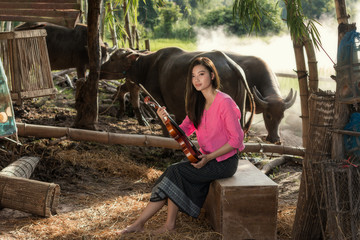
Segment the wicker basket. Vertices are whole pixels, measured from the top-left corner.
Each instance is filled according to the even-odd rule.
[[[54,87],[46,44],[46,30],[41,29],[39,30],[34,30],[14,32],[4,32],[0,33],[0,54],[7,77],[12,100],[20,104],[23,99],[53,95],[57,92]]]

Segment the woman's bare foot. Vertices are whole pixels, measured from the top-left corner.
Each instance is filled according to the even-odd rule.
[[[118,233],[123,234],[138,232],[142,232],[143,230],[143,226],[136,225],[132,224],[133,225],[130,225],[125,228]]]
[[[175,226],[173,226],[163,225],[163,226],[156,230],[152,231],[152,233],[153,235],[157,235],[165,233],[168,233],[175,232]]]

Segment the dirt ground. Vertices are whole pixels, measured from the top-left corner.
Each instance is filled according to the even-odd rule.
[[[118,231],[132,222],[139,214],[149,199],[149,193],[154,182],[167,166],[184,158],[182,151],[150,147],[107,145],[91,142],[80,142],[67,139],[37,139],[33,137],[20,137],[21,146],[5,140],[0,140],[0,170],[21,156],[37,156],[41,159],[31,178],[37,180],[59,184],[61,190],[60,201],[57,214],[49,218],[45,218],[15,210],[5,208],[0,210],[0,239],[222,239],[220,234],[213,230],[202,213],[197,220],[180,213],[178,217],[176,232],[153,237],[148,230],[160,227],[165,220],[166,214],[166,207],[149,222],[144,233],[132,234],[125,236],[118,235]],[[59,87],[59,92],[54,100],[46,97],[26,101],[22,107],[14,107],[17,122],[64,127],[71,127],[74,121],[75,115],[73,93],[69,88]],[[301,159],[297,162],[292,161],[274,169],[268,176],[279,185],[278,222],[278,239],[290,239],[291,230],[295,212],[301,174]],[[139,126],[129,110],[128,115],[121,119],[115,117],[115,105],[109,108],[104,106],[111,106],[111,94],[100,92],[100,112],[107,112],[99,116],[99,130],[120,133],[161,135],[161,128],[155,121],[148,126]],[[294,146],[300,146],[302,141],[291,131],[292,127],[283,127],[282,132],[283,144]],[[260,168],[263,164],[278,156],[261,154],[241,154],[241,158],[247,158]],[[254,142],[264,141],[265,133],[260,119],[254,126],[247,139]]]

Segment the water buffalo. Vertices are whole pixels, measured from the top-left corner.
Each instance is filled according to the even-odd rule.
[[[72,68],[76,68],[78,78],[82,78],[86,76],[86,71],[89,66],[89,61],[87,45],[87,26],[83,24],[77,24],[73,29],[49,23],[38,23],[36,22],[32,23],[28,22],[18,26],[14,29],[17,31],[35,29],[45,29],[47,33],[46,40],[50,64],[52,70],[58,70]],[[109,50],[104,43],[101,43],[102,62],[107,60]]]
[[[222,82],[222,90],[234,98],[240,108],[244,108],[242,100],[237,98],[239,85],[239,78],[234,76],[232,69],[235,65],[239,66],[245,71],[246,79],[250,88],[252,89],[255,98],[257,113],[263,113],[265,123],[268,133],[267,140],[271,142],[280,142],[279,129],[280,122],[284,116],[284,111],[293,105],[296,97],[291,90],[288,96],[284,100],[280,94],[279,84],[275,75],[264,61],[256,57],[250,56],[244,56],[234,53],[228,52],[220,56],[218,51],[200,52],[188,52],[178,48],[165,48],[156,52],[144,55],[127,49],[119,49],[112,54],[107,62],[102,65],[100,79],[113,79],[126,78],[130,79],[136,83],[140,83],[145,86],[154,97],[162,104],[166,106],[169,111],[175,115],[177,120],[180,121],[185,117],[184,100],[184,91],[187,69],[192,59],[198,56],[206,56],[213,60],[219,72]],[[225,59],[224,55],[229,57],[234,61],[231,63]]]

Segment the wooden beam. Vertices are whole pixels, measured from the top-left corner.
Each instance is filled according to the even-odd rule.
[[[0,9],[31,9],[35,10],[40,9],[55,9],[59,10],[64,9],[69,9],[80,10],[80,4],[74,3],[67,3],[51,2],[47,3],[41,2],[27,3],[29,2],[18,2],[20,1],[12,2],[9,1],[5,2],[0,2]]]
[[[35,9],[37,10],[31,9],[1,9],[0,7],[0,16],[4,18],[7,16],[23,16],[21,17],[28,16],[46,17],[53,18],[74,18],[76,19],[79,13],[79,11],[75,10],[69,10],[49,9],[44,9],[46,10],[40,9]]]
[[[24,92],[20,92],[21,98],[24,99],[32,98],[37,97],[44,96],[55,95],[57,92],[56,88],[49,88],[47,89],[41,89],[28,91]]]
[[[53,18],[48,17],[30,16],[8,16],[4,15],[6,16],[0,16],[0,21],[13,21],[32,22],[46,22],[53,23],[59,25],[65,26],[70,28],[74,28],[74,27],[78,21],[79,17],[75,18],[77,19],[71,18],[65,18],[61,17]]]
[[[0,0],[0,21],[12,21],[35,22],[48,22],[73,28],[78,21],[80,16],[81,11],[81,6],[80,1],[76,0],[61,0],[57,1],[47,0],[40,1],[32,0],[17,0],[13,1],[5,0]]]

